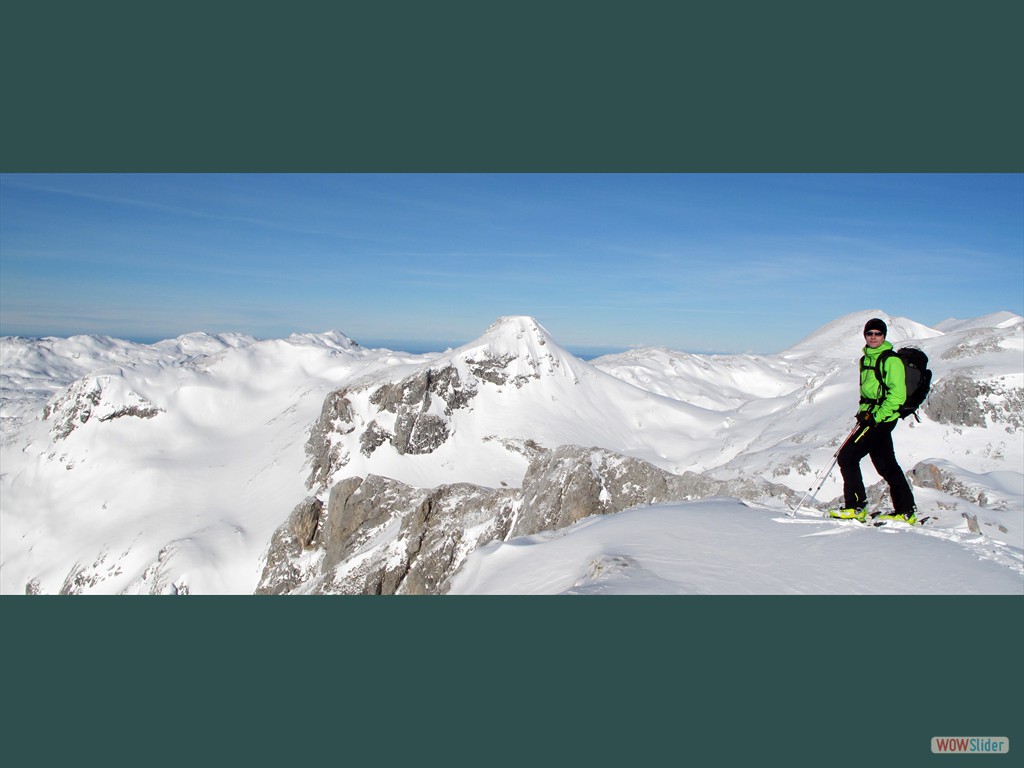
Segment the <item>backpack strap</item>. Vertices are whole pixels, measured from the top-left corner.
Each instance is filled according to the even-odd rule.
[[[879,393],[877,398],[873,399],[862,397],[860,403],[866,405],[880,405],[884,400],[888,393],[888,389],[885,383],[883,371],[885,363],[888,358],[896,356],[896,352],[891,349],[882,351],[876,359],[876,364],[872,366],[867,365],[867,356],[862,356],[860,366],[862,370],[870,369],[874,371],[879,384]]]

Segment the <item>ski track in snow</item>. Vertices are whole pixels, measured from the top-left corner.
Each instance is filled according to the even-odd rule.
[[[979,559],[988,560],[1024,574],[1024,550],[980,533],[972,532],[966,522],[945,528],[936,522],[912,526],[893,522],[882,526],[865,523],[824,518],[819,513],[810,516],[792,517],[773,517],[774,522],[784,524],[810,525],[820,529],[805,536],[823,536],[858,531],[870,532],[881,535],[914,535],[930,537],[958,545],[974,553]],[[922,518],[928,515],[926,511],[919,513]]]

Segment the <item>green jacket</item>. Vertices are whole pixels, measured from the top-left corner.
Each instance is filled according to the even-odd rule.
[[[878,358],[884,351],[893,349],[892,343],[885,341],[876,349],[865,347],[860,373],[860,387],[861,401],[859,412],[871,410],[876,422],[896,421],[899,417],[897,410],[906,400],[905,368],[902,360],[893,354],[884,362],[883,379],[885,383],[886,397],[878,404],[878,399],[881,393],[881,386],[874,369]]]

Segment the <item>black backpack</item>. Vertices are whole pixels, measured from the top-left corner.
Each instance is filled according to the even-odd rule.
[[[881,387],[878,402],[882,401],[887,394],[882,372],[885,362],[889,357],[898,356],[904,364],[907,399],[898,410],[899,419],[912,415],[918,422],[922,421],[916,412],[926,399],[930,389],[932,373],[928,368],[928,357],[922,350],[912,347],[906,347],[897,351],[887,350],[878,355],[877,364],[873,368]],[[862,358],[861,364],[864,368],[866,358]]]

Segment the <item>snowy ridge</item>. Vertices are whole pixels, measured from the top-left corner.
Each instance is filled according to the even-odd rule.
[[[256,342],[254,337],[241,334],[221,334],[193,333],[149,345],[139,344],[105,336],[82,335],[65,338],[28,339],[20,337],[0,337],[0,415],[5,433],[16,428],[26,416],[41,409],[45,402],[77,379],[109,370],[117,371],[122,367],[134,368],[143,365],[171,366],[182,364],[192,358],[210,355],[227,349],[240,348]]]
[[[972,319],[960,320],[953,318],[948,319],[936,325],[935,329],[946,333],[974,329],[996,328],[1000,329],[1011,328],[1021,323],[1021,317],[1007,311],[1003,311]]]
[[[904,420],[895,433],[897,456],[911,476],[919,506],[938,518],[929,531],[854,531],[801,514],[809,522],[786,525],[780,500],[670,502],[583,520],[564,530],[516,537],[472,551],[463,539],[453,591],[536,591],[509,573],[498,576],[494,564],[531,552],[531,570],[565,571],[544,590],[575,592],[1021,592],[1024,506],[1024,319],[1006,312],[929,327],[873,309],[839,318],[779,355],[700,355],[648,348],[586,362],[570,354],[532,317],[501,317],[476,340],[452,351],[422,355],[364,348],[338,331],[262,341],[242,334],[190,334],[148,346],[95,335],[61,339],[0,338],[3,438],[0,444],[0,590],[4,593],[252,593],[260,582],[271,540],[304,498],[326,507],[331,489],[346,479],[377,477],[407,484],[409,497],[468,505],[471,485],[511,499],[530,467],[562,446],[593,447],[683,477],[695,487],[787,488],[801,496],[852,426],[861,330],[868,317],[884,317],[895,346],[916,345],[929,355],[936,378],[920,424]],[[830,584],[809,579],[829,558],[891,573],[900,557],[909,558],[922,577],[899,587],[850,573]],[[636,547],[616,552],[625,525],[641,519],[661,530],[662,549]],[[596,467],[577,476],[596,487],[594,511],[625,488],[605,487]],[[582,564],[547,542],[575,541],[589,553]],[[485,535],[510,536],[525,512],[509,506],[504,528]],[[840,494],[838,470],[819,493],[819,508]],[[875,503],[885,505],[885,491],[866,462],[865,473]],[[662,556],[691,563],[689,572],[653,568]],[[394,550],[398,529],[375,533],[383,552]],[[451,518],[447,530],[453,541],[472,532]],[[932,578],[938,563],[956,557],[948,578]],[[557,487],[536,486],[557,502]],[[489,532],[481,516],[472,530]],[[616,463],[602,453],[606,473]],[[839,551],[819,552],[821,541]]]
[[[790,395],[803,386],[807,378],[813,376],[815,370],[807,366],[778,358],[750,355],[698,355],[659,349],[645,348],[599,358],[591,362],[594,366],[638,387],[671,398],[716,411],[730,411],[750,401],[776,398]]]
[[[891,316],[879,309],[851,313],[823,326],[798,343],[781,354],[782,359],[793,360],[809,357],[826,357],[844,360],[858,356],[863,345],[861,331],[868,320],[874,318],[882,319],[888,326],[887,340],[897,347],[911,340],[915,341],[942,336],[942,331],[928,327],[905,318]]]

